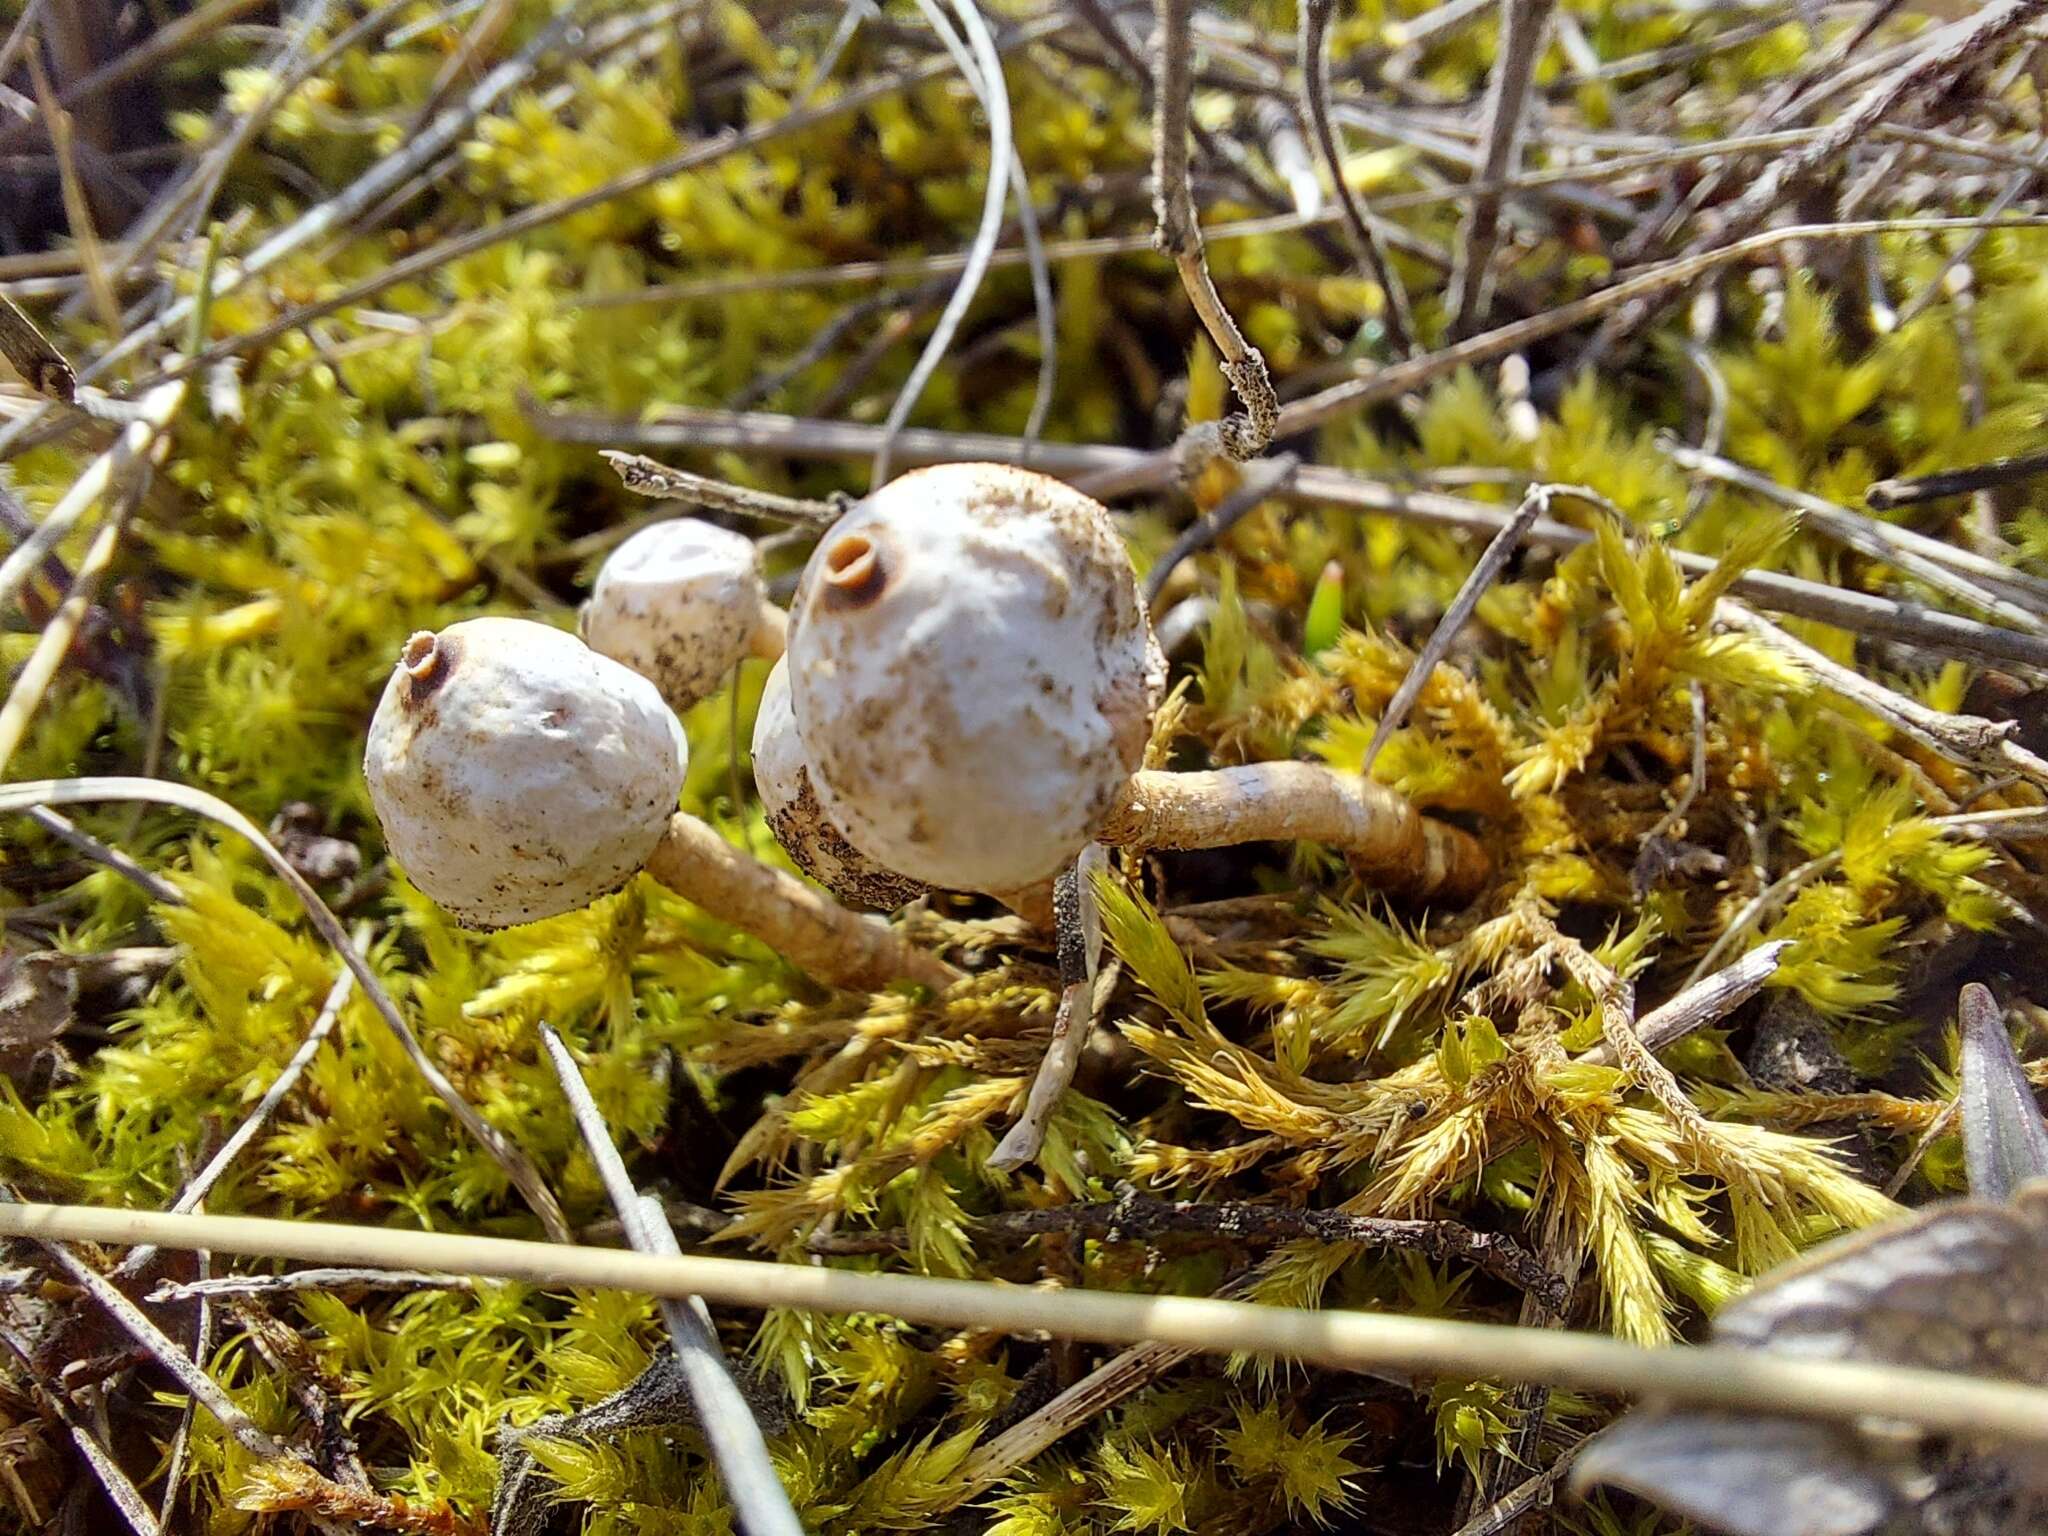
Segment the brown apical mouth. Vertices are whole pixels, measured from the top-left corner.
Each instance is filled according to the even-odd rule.
[[[865,533],[851,532],[836,537],[826,548],[823,555],[821,600],[833,609],[848,609],[868,606],[880,596],[887,580],[882,549]]]
[[[409,637],[401,653],[400,665],[407,678],[405,701],[409,707],[417,708],[445,683],[460,655],[460,643],[452,637],[441,636],[429,631],[419,631]]]

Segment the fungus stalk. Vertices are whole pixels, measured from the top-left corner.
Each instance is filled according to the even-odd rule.
[[[1214,848],[1252,842],[1302,840],[1325,844],[1343,853],[1355,872],[1381,886],[1414,895],[1460,899],[1472,896],[1488,877],[1489,860],[1476,840],[1461,830],[1423,816],[1399,794],[1379,784],[1310,762],[1274,761],[1207,771],[1139,771],[1127,780],[1096,837],[1106,845],[1154,850]]]
[[[674,815],[645,867],[648,874],[715,917],[760,939],[811,975],[848,990],[877,990],[894,981],[909,980],[941,991],[959,977],[949,965],[905,940],[883,922],[858,914],[792,876],[754,860],[696,818],[680,812]]]

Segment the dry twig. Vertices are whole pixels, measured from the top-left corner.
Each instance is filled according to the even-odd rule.
[[[1879,1400],[1899,1420],[1932,1430],[2048,1445],[2048,1390],[1936,1371],[1792,1357],[1725,1347],[1643,1348],[1610,1337],[1385,1313],[1311,1311],[1184,1297],[1065,1290],[1054,1292],[1000,1284],[696,1256],[664,1256],[508,1239],[248,1217],[196,1216],[87,1207],[0,1203],[0,1235],[117,1244],[142,1242],[323,1263],[370,1262],[680,1298],[696,1295],[737,1306],[882,1313],[938,1327],[1030,1332],[1119,1344],[1145,1338],[1175,1349],[1295,1358],[1340,1369],[1402,1371],[1549,1384],[1664,1398],[1685,1404],[1856,1422]]]
[[[1206,259],[1189,181],[1188,150],[1192,55],[1189,21],[1191,0],[1155,0],[1155,51],[1157,55],[1153,175],[1158,245],[1174,262],[1193,307],[1220,355],[1220,364],[1245,412],[1191,431],[1183,445],[1184,466],[1196,466],[1220,452],[1241,462],[1258,456],[1272,440],[1280,407],[1262,354],[1246,340],[1215,287]]]
[[[1494,67],[1487,92],[1481,136],[1485,146],[1478,168],[1480,181],[1495,182],[1507,179],[1515,170],[1528,110],[1528,99],[1551,8],[1551,0],[1501,0],[1501,25]],[[1495,192],[1476,191],[1467,206],[1448,298],[1454,335],[1469,331],[1491,300],[1491,263],[1498,236],[1502,197]]]
[[[1412,354],[1416,344],[1416,328],[1406,288],[1394,266],[1385,237],[1348,183],[1329,112],[1329,68],[1327,33],[1335,0],[1302,0],[1299,25],[1299,65],[1302,76],[1305,113],[1325,172],[1331,180],[1346,231],[1385,298],[1384,323],[1390,348],[1398,355]]]

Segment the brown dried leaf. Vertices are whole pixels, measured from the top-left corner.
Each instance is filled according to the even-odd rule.
[[[73,957],[54,952],[42,951],[0,955],[0,1070],[12,1076],[26,1069],[42,1050],[54,1042],[73,1022],[79,988]]]
[[[46,397],[70,404],[75,400],[76,380],[70,364],[61,353],[11,300],[0,295],[0,358],[31,387]]]
[[[1948,1203],[1823,1245],[1799,1260],[1770,1273],[1717,1317],[1714,1330],[1716,1341],[1811,1357],[1859,1359],[1967,1372],[2048,1385],[2048,1182],[2036,1182],[2006,1205],[1974,1200]]]

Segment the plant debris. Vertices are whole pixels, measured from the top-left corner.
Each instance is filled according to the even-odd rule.
[[[0,1179],[17,1199],[531,1238],[650,1233],[637,1192],[690,1215],[675,1238],[794,1267],[966,1279],[1028,1295],[1115,1291],[1605,1332],[1648,1346],[1734,1336],[1841,1253],[1916,1258],[1948,1222],[2005,1242],[1999,1285],[2031,1306],[2038,1193],[2005,1187],[2040,1161],[2048,806],[2039,699],[2048,680],[2048,215],[2039,194],[2044,7],[1480,0],[762,3],[731,0],[0,0],[0,173],[0,596],[9,684],[0,712]],[[2009,1451],[1839,1429],[1634,1410],[1600,1393],[1458,1373],[1377,1375],[855,1315],[717,1306],[709,1323],[802,1529],[1070,1536],[1535,1530],[1649,1536],[1675,1522],[1621,1486],[1740,1529],[2011,1528],[2040,1512]],[[536,1283],[24,1242],[0,1272],[0,1527],[220,1533],[348,1529],[734,1533],[747,1526],[682,1405],[670,1317],[649,1297]],[[1118,802],[1033,863],[1048,881],[991,895],[926,888],[860,849],[865,916],[830,902],[786,854],[804,743],[766,805],[747,750],[798,573],[895,469],[1013,465],[1092,497],[1170,667],[1157,707],[1118,743]],[[375,817],[361,763],[374,709],[409,638],[488,618],[572,630],[610,550],[683,514],[759,562],[730,642],[677,697],[688,764],[633,856],[543,922],[473,933],[416,887]],[[1000,636],[947,697],[972,703],[999,793],[933,807],[993,847],[1049,832],[1005,824],[1053,704],[1001,697]],[[616,1209],[543,1042],[557,1029],[636,1199]],[[1943,1271],[1907,1333],[1970,1338],[1972,1289]],[[924,758],[937,697],[892,697],[892,749]],[[562,831],[517,814],[507,844]],[[783,674],[805,716],[821,678]]]

